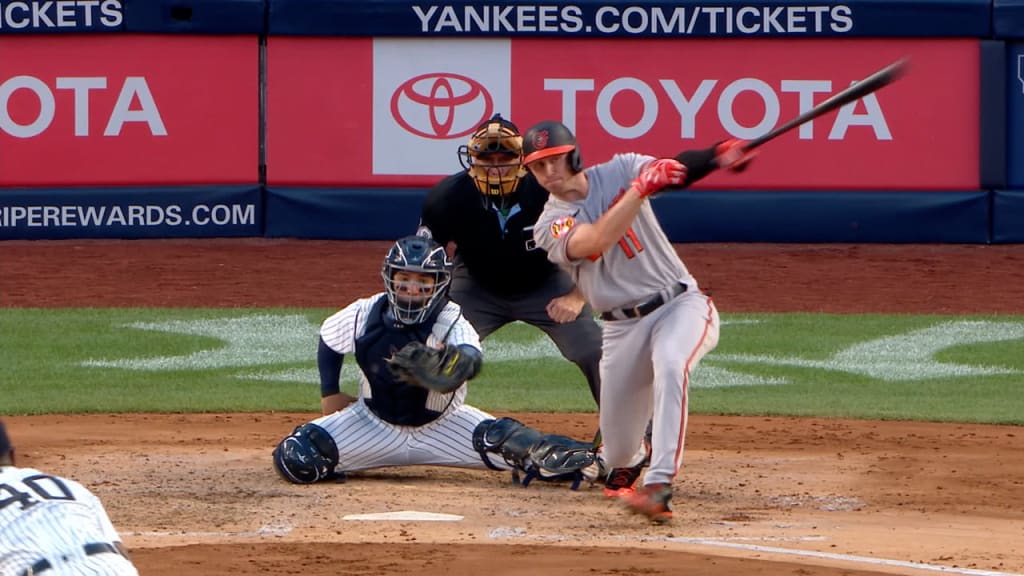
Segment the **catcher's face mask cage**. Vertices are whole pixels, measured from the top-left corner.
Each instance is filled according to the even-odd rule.
[[[427,238],[416,236],[410,236],[398,240],[385,257],[382,272],[388,299],[394,315],[401,323],[409,325],[419,324],[425,321],[433,311],[445,302],[451,275],[451,264],[443,247]]]
[[[523,140],[515,125],[496,114],[473,133],[468,143],[459,148],[459,158],[462,165],[473,179],[478,189],[487,200],[501,207],[505,197],[516,191],[519,182],[526,172],[522,165],[523,151]]]

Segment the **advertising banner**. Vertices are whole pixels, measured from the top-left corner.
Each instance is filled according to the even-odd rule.
[[[976,189],[979,184],[979,49],[977,40],[892,39],[778,41],[769,39],[676,41],[652,39],[621,40],[498,39],[270,38],[268,44],[268,184],[291,186],[430,186],[441,176],[461,169],[456,151],[478,123],[499,112],[523,129],[546,118],[562,121],[576,131],[585,163],[599,163],[617,152],[638,151],[666,157],[686,149],[706,147],[728,137],[751,139],[793,118],[856,81],[901,58],[911,57],[910,74],[896,83],[799,128],[764,146],[756,168],[740,176],[715,174],[699,185],[706,188],[809,189]]]
[[[217,184],[257,183],[259,154],[258,131],[258,41],[256,37],[119,35],[111,36],[0,36],[0,186],[70,186]]]
[[[987,0],[856,0],[803,3],[769,1],[727,2],[616,2],[584,0],[571,3],[493,2],[470,1],[425,3],[421,2],[346,0],[270,0],[269,34],[273,35],[416,36],[509,37],[660,37],[664,38],[751,37],[987,37],[991,32],[992,3]]]
[[[145,189],[132,188],[20,189],[0,190],[0,240],[15,239],[225,237],[258,236],[262,234],[263,212],[261,192],[258,186],[225,186],[206,188],[201,187]]]

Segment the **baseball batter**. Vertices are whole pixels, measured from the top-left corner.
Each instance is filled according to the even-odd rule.
[[[4,425],[0,421],[0,574],[14,576],[53,575],[86,576],[137,576],[138,572],[128,559],[126,551],[100,500],[80,483],[33,469],[15,467],[14,452]]]
[[[603,456],[608,468],[635,466],[645,455],[636,451],[648,420],[653,418],[650,464],[641,489],[620,494],[627,507],[659,523],[671,519],[671,484],[681,464],[687,422],[689,376],[702,357],[716,346],[719,335],[719,315],[709,296],[703,294],[664,233],[646,198],[664,188],[690,185],[718,167],[742,168],[751,159],[741,154],[738,141],[725,142],[706,150],[684,152],[672,160],[632,153],[615,155],[609,162],[583,169],[574,134],[563,124],[547,120],[532,127],[524,137],[525,165],[551,194],[533,232],[550,259],[569,270],[580,290],[604,321],[601,369],[603,387],[599,421],[605,442]]]
[[[526,474],[525,484],[534,478],[546,480],[573,479],[575,487],[596,459],[592,445],[563,437],[542,434],[510,418],[498,419],[464,402],[467,392],[465,383],[480,371],[482,356],[478,334],[446,295],[451,276],[451,264],[444,249],[427,237],[409,236],[396,241],[385,258],[382,269],[385,291],[354,302],[322,322],[317,356],[322,398],[338,395],[343,355],[353,355],[361,371],[358,401],[298,427],[273,450],[273,463],[281,477],[296,484],[343,478],[350,472],[390,466],[433,465],[518,471]]]

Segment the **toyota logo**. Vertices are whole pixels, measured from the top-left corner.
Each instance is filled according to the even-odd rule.
[[[391,113],[396,122],[408,132],[428,139],[452,139],[470,134],[483,122],[492,116],[493,100],[486,88],[474,79],[456,73],[428,73],[409,79],[397,88],[391,97]]]

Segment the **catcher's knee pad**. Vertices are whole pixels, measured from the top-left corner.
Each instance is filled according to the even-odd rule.
[[[473,446],[481,455],[483,462],[489,467],[496,470],[503,469],[494,465],[487,454],[499,454],[507,464],[515,468],[525,469],[530,448],[542,438],[542,434],[515,419],[505,418],[484,420],[477,425],[473,433]]]
[[[292,434],[282,440],[272,453],[274,466],[279,475],[286,480],[293,483],[304,484],[312,483],[332,477],[339,458],[337,447],[334,440],[326,430],[319,425],[308,423],[296,428]]]

